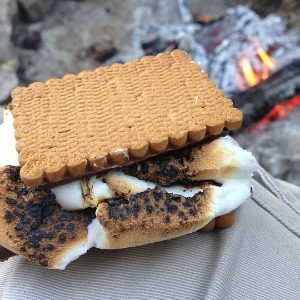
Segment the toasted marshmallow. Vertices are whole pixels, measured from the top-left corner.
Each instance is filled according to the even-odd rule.
[[[241,148],[229,137],[222,137],[204,146],[205,148],[205,158],[209,161],[214,161],[214,166],[213,177],[205,179],[215,181],[222,184],[232,192],[239,193],[239,190],[232,187],[231,182],[237,182],[237,178],[243,182],[248,190],[251,176],[257,167],[257,162],[251,153]],[[106,183],[102,182],[103,178],[92,177],[88,179],[83,180],[88,182],[81,183],[84,192],[82,193],[78,190],[73,192],[79,193],[75,198],[79,198],[81,193],[85,199],[81,200],[90,204],[91,207],[96,207],[99,202],[113,198],[118,194],[135,194],[146,190],[155,188],[157,184],[128,175],[118,170],[111,170],[104,177]],[[159,186],[169,193],[178,194],[187,197],[191,197],[201,190],[200,186],[192,188],[177,184],[170,187]],[[53,190],[57,197],[57,201],[66,209],[71,210],[73,206],[72,197],[64,197],[69,200],[61,203],[59,195]],[[223,196],[227,194],[225,193],[222,189]],[[202,176],[202,173],[198,173],[200,177]],[[204,180],[202,177],[198,180]],[[89,187],[87,192],[86,186]],[[218,161],[214,158],[218,157]],[[195,180],[199,179],[196,176]],[[214,188],[218,191],[217,187]],[[81,205],[77,209],[80,209]],[[76,185],[75,181],[73,184]]]
[[[228,179],[220,186],[216,186],[214,185],[206,187],[214,190],[211,198],[210,213],[205,223],[201,224],[199,229],[218,216],[226,214],[232,211],[241,205],[251,194],[251,187],[250,178],[240,178],[236,179]],[[64,269],[71,262],[87,252],[90,248],[95,247],[101,249],[110,249],[109,239],[111,239],[110,234],[100,223],[96,217],[88,227],[88,233],[86,241],[83,245],[71,249],[64,257],[57,269]],[[174,192],[174,194],[178,194],[182,192],[191,196],[197,193],[196,188],[192,191],[189,192],[180,190],[184,187],[168,188],[168,192]],[[186,234],[184,231],[177,236]]]

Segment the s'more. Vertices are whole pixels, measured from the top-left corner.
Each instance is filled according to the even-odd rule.
[[[169,52],[107,67],[100,67],[93,71],[84,71],[76,75],[70,74],[60,78],[53,78],[43,83],[33,83],[26,87],[18,87],[12,93],[12,101],[5,113],[5,121],[0,127],[0,245],[38,264],[51,269],[64,269],[68,264],[94,247],[102,249],[116,249],[139,246],[182,236],[200,230],[210,230],[216,227],[227,228],[234,223],[234,210],[251,195],[251,177],[257,166],[256,161],[252,154],[239,147],[228,135],[229,131],[237,129],[242,125],[242,114],[214,83],[186,53],[180,50]]]

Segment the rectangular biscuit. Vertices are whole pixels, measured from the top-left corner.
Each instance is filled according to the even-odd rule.
[[[230,130],[237,129],[242,124],[242,113],[234,107],[231,100],[224,98],[223,94],[200,68],[182,50],[175,50],[170,53],[162,53],[154,57],[150,56],[123,64],[115,64],[110,67],[100,67],[93,71],[84,71],[76,75],[67,75],[61,79],[53,78],[44,83],[34,83],[26,87],[18,87],[12,93],[12,110],[22,179],[27,185],[38,186],[47,182],[58,182],[69,177],[77,177],[128,164],[132,161],[142,160],[154,154],[161,153],[171,149],[184,147],[188,144],[198,142],[208,135],[219,135],[225,127]]]

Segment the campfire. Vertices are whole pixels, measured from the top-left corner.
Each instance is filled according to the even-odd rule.
[[[234,105],[241,109],[244,115],[243,128],[235,137],[242,145],[255,153],[264,167],[275,175],[299,184],[300,159],[296,155],[284,154],[287,149],[282,149],[282,145],[274,146],[277,137],[269,133],[272,124],[279,123],[281,128],[275,127],[277,131],[285,129],[281,121],[286,119],[293,112],[293,120],[299,120],[299,111],[300,71],[300,52],[299,41],[294,39],[294,33],[289,31],[284,19],[276,15],[272,15],[262,18],[248,7],[244,6],[238,6],[230,8],[219,18],[195,18],[186,7],[184,1],[178,1],[181,19],[169,26],[150,19],[145,22],[144,11],[140,10],[136,11],[136,26],[133,35],[134,45],[142,45],[143,52],[151,55],[163,51],[167,52],[177,47],[186,51],[210,76],[224,92],[226,96],[234,100]],[[287,128],[285,134],[286,139],[294,139],[293,131]],[[279,161],[287,161],[286,155],[289,161],[283,166]],[[272,155],[267,147],[272,144]],[[259,141],[263,143],[264,147],[257,146]],[[137,50],[134,55],[141,55]],[[268,141],[268,137],[272,137],[272,141]],[[275,165],[272,159],[276,159]]]
[[[259,16],[247,6],[236,6],[229,9],[218,19],[207,18],[199,23],[203,18],[195,18],[187,8],[184,1],[177,1],[181,18],[170,24],[166,24],[148,16],[148,10],[139,8],[134,12],[135,16],[130,53],[118,54],[106,64],[110,64],[116,61],[124,61],[145,55],[153,55],[163,51],[168,52],[176,48],[184,50],[192,57],[194,62],[201,66],[224,92],[227,97],[233,99],[235,105],[244,112],[244,128],[249,127],[265,117],[278,104],[283,104],[292,98],[300,88],[300,71],[296,69],[300,61],[300,48],[292,33],[287,30],[287,25],[284,19],[274,15],[270,15],[265,18]],[[299,52],[298,58],[290,54]]]

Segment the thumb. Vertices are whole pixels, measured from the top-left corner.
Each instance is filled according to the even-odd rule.
[[[0,261],[3,261],[7,259],[12,256],[16,255],[16,254],[12,252],[1,246],[0,247]]]

